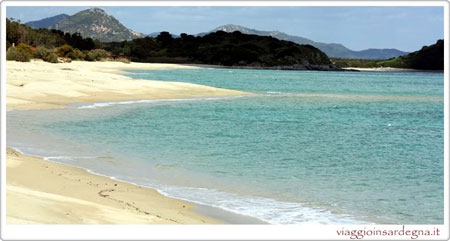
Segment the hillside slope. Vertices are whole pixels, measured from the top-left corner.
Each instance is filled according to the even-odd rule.
[[[386,60],[349,59],[341,58],[332,58],[333,63],[339,67],[344,68],[377,68],[381,67],[402,68],[406,69],[429,70],[444,70],[444,40],[438,40],[435,44],[428,46],[424,46],[422,49],[403,56]]]
[[[27,22],[24,24],[30,27],[38,29],[39,28],[47,28],[52,25],[56,24],[61,21],[70,17],[69,15],[65,14],[62,14],[51,17],[42,19],[40,20]]]
[[[434,44],[429,46],[425,46],[419,50],[406,55],[384,61],[377,62],[381,66],[387,67],[404,68],[418,69],[425,70],[444,70],[444,40],[439,40]]]
[[[127,28],[116,19],[108,14],[103,10],[98,8],[93,8],[91,9],[83,10],[49,27],[51,29],[55,29],[71,33],[78,33],[85,38],[90,38],[99,40],[105,42],[119,41],[135,39],[144,36],[140,33],[138,33]]]
[[[189,63],[229,66],[238,67],[252,67],[286,69],[311,69],[324,70],[339,69],[332,64],[327,55],[318,49],[310,45],[300,45],[292,42],[279,40],[275,38],[264,36],[243,34],[237,31],[232,33],[228,33],[223,31],[218,31],[202,36],[194,36],[185,34],[181,34],[180,38],[173,38],[171,34],[167,32],[163,32],[155,38],[148,37],[119,43],[105,43],[104,47],[115,55],[120,55],[131,56],[131,60],[145,62],[166,62]]]
[[[264,31],[252,29],[237,25],[228,24],[226,25],[220,26],[208,32],[209,33],[218,31],[231,32],[238,31],[245,34],[251,34],[263,36],[270,36],[282,40],[290,41],[299,44],[308,44],[313,46],[319,49],[325,53],[330,57],[341,58],[373,59],[386,59],[403,55],[408,53],[395,49],[368,49],[360,51],[354,51],[347,48],[341,44],[331,43],[326,43],[316,42],[306,38],[297,36],[290,35],[279,31]],[[208,33],[199,33],[198,36],[203,36]]]

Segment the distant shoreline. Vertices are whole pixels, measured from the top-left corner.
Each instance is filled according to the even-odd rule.
[[[344,67],[341,69],[351,71],[367,71],[386,72],[444,72],[440,70],[429,70],[411,69],[401,68],[383,67],[366,68],[354,67]]]
[[[208,68],[231,69],[238,69],[261,70],[276,70],[299,71],[325,71],[325,72],[329,71],[334,72],[334,71],[343,72],[352,72],[367,71],[390,72],[443,72],[443,70],[428,70],[418,69],[404,68],[382,67],[365,68],[361,67],[340,67],[328,69],[313,68],[311,69],[301,68],[297,68],[294,66],[282,66],[270,67],[248,66],[233,66],[217,65],[213,65],[194,63],[186,63],[182,62],[178,63],[149,63],[133,62],[131,63],[152,64],[160,64],[175,65],[186,66],[194,68]]]
[[[267,70],[283,70],[304,71],[348,71],[336,66],[330,65],[303,65],[281,66],[273,66],[269,67],[265,66],[241,65],[215,65],[209,64],[195,63],[188,61],[171,61],[166,59],[166,61],[162,60],[147,62],[133,62],[131,63],[150,64],[162,64],[175,65],[188,66],[200,68],[213,68],[236,69],[244,69]]]

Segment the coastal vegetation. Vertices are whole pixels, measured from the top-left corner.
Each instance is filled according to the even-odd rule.
[[[6,34],[7,60],[14,60],[24,62],[30,61],[30,59],[35,58],[41,59],[48,62],[54,63],[58,63],[58,57],[66,57],[75,60],[83,60],[92,61],[107,57],[106,50],[97,50],[96,47],[101,45],[99,41],[95,41],[90,38],[84,38],[80,35],[76,33],[72,34],[62,32],[58,30],[38,29],[34,29],[11,19],[6,19]]]
[[[265,36],[249,35],[238,32],[228,33],[220,31],[201,36],[181,34],[180,38],[173,38],[169,32],[161,32],[156,38],[148,37],[119,42],[105,42],[95,41],[90,38],[84,38],[77,33],[64,33],[58,30],[38,29],[33,29],[27,26],[7,19],[7,36],[8,60],[27,61],[31,58],[39,58],[49,62],[57,62],[54,57],[61,57],[76,60],[96,61],[107,58],[118,58],[124,60],[130,59],[137,62],[167,62],[204,64],[245,67],[256,67],[290,69],[322,69],[327,70],[336,68],[331,62],[326,54],[311,45],[301,45]],[[34,53],[38,47],[38,53]]]
[[[9,48],[7,52],[6,59],[9,60],[15,60],[21,62],[29,62],[32,56],[32,51],[30,46],[22,43],[17,46],[18,47]],[[30,53],[28,50],[29,48],[31,51]]]
[[[349,67],[368,68],[390,67],[393,68],[418,69],[423,70],[444,70],[444,40],[438,40],[435,44],[428,46],[424,46],[419,50],[400,57],[392,58],[385,60],[377,60],[355,59],[351,59],[333,58],[332,60],[335,65],[341,68]]]
[[[13,19],[6,19],[6,33],[7,59],[25,62],[33,58],[37,58],[52,63],[63,62],[62,58],[68,60],[96,61],[103,60],[118,60],[127,63],[131,61],[144,62],[187,63],[243,67],[286,69],[336,70],[348,67],[370,68],[385,67],[430,70],[442,70],[444,65],[443,46],[443,40],[438,40],[435,45],[425,46],[420,50],[399,57],[383,60],[375,60],[336,58],[330,60],[326,54],[315,47],[307,44],[302,45],[268,36],[262,36],[254,34],[244,34],[238,31],[231,32],[217,31],[195,36],[183,33],[178,38],[167,32],[162,32],[156,37],[146,37],[116,42],[102,42],[88,38],[84,38],[78,33],[68,33],[58,30],[41,28],[36,30]]]
[[[444,70],[444,40],[438,40],[435,44],[428,46],[424,46],[419,50],[406,55],[379,62],[380,65],[385,66],[396,68],[409,68],[413,69],[434,70]]]
[[[202,36],[197,36],[181,34],[179,38],[173,38],[171,34],[167,32],[162,32],[155,38],[147,37],[128,41],[108,43],[103,43],[103,47],[115,55],[119,55],[123,54],[130,57],[132,61],[143,62],[158,62],[189,63],[245,67],[265,67],[301,69],[335,69],[326,54],[311,45],[300,45],[287,41],[279,40],[271,37],[243,34],[239,32],[228,33],[223,31],[219,31]]]
[[[218,27],[212,30],[207,33],[200,33],[197,35],[202,36],[212,32],[221,31],[229,32],[229,33],[233,32],[238,31],[245,34],[251,34],[263,36],[270,36],[276,38],[280,40],[284,40],[292,42],[299,44],[306,44],[311,45],[321,50],[331,58],[363,59],[386,59],[403,55],[407,54],[407,52],[404,52],[397,49],[368,49],[357,51],[352,50],[348,48],[341,44],[335,43],[329,43],[317,42],[310,39],[298,36],[290,35],[286,33],[278,31],[263,31],[249,28],[242,26],[231,24],[226,24]]]
[[[97,39],[103,42],[118,42],[145,37],[145,35],[127,28],[113,16],[106,13],[103,9],[97,8],[91,8],[79,12],[71,16],[63,14],[35,21],[26,22],[25,24],[33,28],[41,28],[56,29],[70,33],[80,33],[82,37]],[[213,32],[222,31],[230,33],[237,31],[246,34],[264,36],[269,36],[281,40],[289,41],[301,45],[311,45],[317,48],[330,57],[341,58],[372,59],[386,59],[408,54],[397,49],[375,49],[373,48],[357,51],[352,50],[339,43],[329,43],[317,42],[310,39],[299,36],[290,35],[286,33],[278,31],[263,31],[232,24],[226,24],[213,29],[211,31],[193,34],[195,36],[203,36]],[[149,37],[157,37],[160,32],[156,32],[148,34]],[[179,35],[173,34],[173,37],[179,37]]]
[[[67,44],[75,48],[82,50],[90,50],[95,48],[101,43],[97,40],[94,40],[90,38],[84,38],[79,34],[76,33],[72,34],[67,33],[57,30],[51,30],[42,28],[40,29],[34,29],[30,27],[20,23],[19,21],[14,21],[14,19],[6,19],[6,45],[7,49],[13,45],[13,44],[17,46],[18,44],[23,43],[32,46],[43,46],[47,48],[53,48],[61,46]]]
[[[377,64],[380,60],[360,59],[337,58],[331,58],[331,61],[337,66],[341,68],[348,68],[352,67],[365,68],[374,68],[381,67],[381,66]]]
[[[47,62],[53,63],[64,62],[70,62],[71,60],[92,61],[98,61],[110,58],[110,53],[105,50],[101,49],[84,50],[82,51],[69,45],[65,44],[57,48],[47,48],[44,46],[33,47],[24,43],[20,43],[19,45],[15,46],[11,46],[7,51],[6,60],[13,60],[21,62],[29,62],[33,58],[37,59],[41,59]]]

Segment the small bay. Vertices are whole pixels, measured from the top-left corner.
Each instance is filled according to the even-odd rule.
[[[129,71],[127,75],[142,79],[185,82],[252,92],[249,96],[222,98],[177,99],[129,102],[87,104],[64,109],[19,111],[8,111],[7,143],[26,153],[43,156],[48,159],[86,168],[93,172],[156,188],[166,195],[217,207],[258,218],[271,223],[291,224],[298,223],[318,223],[443,224],[443,183],[444,121],[443,74],[438,72],[326,72],[200,68],[172,70]]]

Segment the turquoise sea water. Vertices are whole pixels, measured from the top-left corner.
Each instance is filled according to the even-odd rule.
[[[129,75],[135,78],[187,82],[252,92],[250,96],[225,98],[181,99],[153,101],[88,104],[67,109],[38,111],[8,111],[8,145],[29,153],[44,156],[48,159],[84,167],[94,172],[143,185],[155,187],[167,195],[222,208],[255,217],[271,223],[384,223],[407,224],[443,224],[443,74],[431,72],[336,72],[209,69],[130,71]]]

